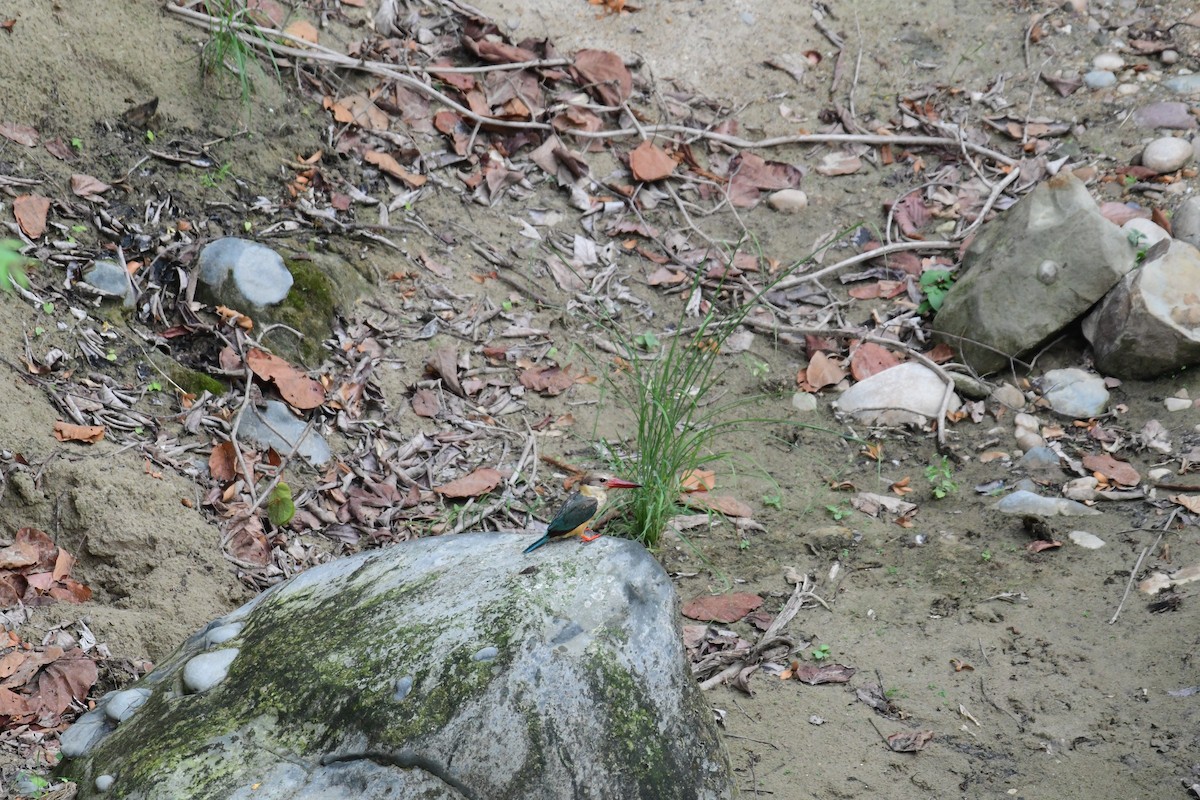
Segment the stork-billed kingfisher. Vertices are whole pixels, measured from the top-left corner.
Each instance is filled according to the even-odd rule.
[[[607,498],[607,489],[639,488],[640,484],[617,478],[608,478],[601,476],[589,476],[579,488],[569,496],[561,509],[548,525],[544,535],[525,549],[523,553],[529,553],[551,540],[559,540],[579,535],[584,542],[592,541],[599,536],[584,536],[587,527],[604,505]]]

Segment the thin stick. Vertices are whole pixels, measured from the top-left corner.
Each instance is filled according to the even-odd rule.
[[[1129,579],[1120,602],[1114,614],[1108,623],[1110,625],[1116,622],[1120,614],[1133,586],[1144,559],[1148,553],[1155,549],[1161,541],[1166,531],[1164,530],[1160,532],[1153,545],[1143,548],[1136,562],[1131,571]],[[1173,519],[1174,511],[1171,518]],[[1168,524],[1172,521],[1169,519]]]

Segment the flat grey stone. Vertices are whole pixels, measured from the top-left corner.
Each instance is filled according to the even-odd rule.
[[[1101,415],[1105,412],[1109,398],[1109,392],[1101,376],[1074,368],[1049,370],[1038,382],[1044,398],[1055,412],[1070,417],[1085,419]]]
[[[199,259],[199,280],[227,305],[238,307],[242,299],[254,306],[263,307],[277,304],[286,297],[293,283],[293,277],[286,267],[281,256],[272,249],[259,243],[234,237],[225,237],[211,242],[202,249]]]
[[[279,401],[267,400],[263,410],[252,406],[243,417],[238,434],[265,447],[272,447],[283,456],[290,455],[299,443],[298,454],[314,466],[325,464],[331,458],[331,451],[325,439],[314,431],[310,431],[302,440],[307,424],[292,413],[287,405]]]
[[[893,426],[906,425],[924,425],[937,416],[946,388],[945,382],[932,370],[916,362],[906,362],[884,370],[856,383],[834,402],[838,410],[850,414],[864,423]],[[961,407],[961,401],[952,389],[948,410],[954,411]]]

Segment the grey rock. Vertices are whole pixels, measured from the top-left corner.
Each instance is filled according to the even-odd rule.
[[[1058,454],[1047,446],[1037,446],[1027,450],[1019,461],[1019,465],[1027,469],[1040,471],[1059,467],[1060,463]]]
[[[135,301],[135,293],[127,272],[120,264],[107,260],[97,260],[82,273],[83,280],[102,294],[111,297],[122,299],[124,307],[133,308]]]
[[[260,308],[277,304],[285,298],[293,283],[293,278],[278,253],[262,244],[234,237],[226,237],[213,241],[202,249],[199,259],[199,281],[227,306],[240,307],[243,301]]]
[[[1105,70],[1093,70],[1084,74],[1083,79],[1085,85],[1089,88],[1095,90],[1112,87],[1117,83],[1117,78],[1112,72]]]
[[[310,431],[304,436],[307,425],[290,411],[287,405],[278,401],[270,400],[265,403],[264,411],[252,406],[243,417],[239,433],[265,447],[272,447],[285,457],[295,450],[312,465],[317,466],[327,463],[331,456],[331,451],[326,440],[314,431]]]
[[[947,386],[934,371],[916,362],[906,362],[877,373],[857,383],[841,395],[835,403],[839,411],[852,414],[858,420],[866,423],[892,426],[907,425],[924,425],[937,416]],[[961,407],[961,400],[952,392],[948,410],[954,411]]]
[[[1177,94],[1192,96],[1190,95],[1200,94],[1200,73],[1193,73],[1193,74],[1178,76],[1167,80],[1163,82],[1164,87]]]
[[[1171,220],[1173,233],[1176,238],[1200,248],[1200,196],[1192,196],[1184,200],[1176,211]]]
[[[1180,169],[1193,159],[1194,153],[1192,144],[1186,139],[1168,136],[1155,139],[1146,145],[1141,156],[1142,165],[1160,174],[1170,173]]]
[[[1089,418],[1104,414],[1110,395],[1102,377],[1076,368],[1049,370],[1038,382],[1044,398],[1055,412],[1069,417],[1080,418]]]
[[[996,387],[990,394],[990,399],[1010,409],[1021,411],[1026,405],[1026,399],[1024,393],[1015,386],[1007,382],[1003,382]]]
[[[1162,129],[1189,130],[1197,127],[1197,120],[1189,111],[1189,107],[1187,103],[1176,101],[1161,102],[1151,103],[1135,110],[1133,117],[1134,123],[1138,127],[1146,129]]]
[[[1098,516],[1100,512],[1081,503],[1063,498],[1045,497],[1030,491],[1018,490],[1001,499],[994,507],[1003,513],[1013,515],[1025,515],[1046,517],[1053,516]]]
[[[1200,249],[1178,239],[1152,247],[1141,268],[1127,276],[1084,321],[1083,332],[1093,347],[1096,368],[1106,374],[1125,379],[1146,379],[1156,377],[1180,368],[1200,363]]]
[[[1087,531],[1077,530],[1069,532],[1068,536],[1069,540],[1075,544],[1086,549],[1099,549],[1105,546],[1106,543],[1099,537]]]
[[[244,621],[227,677],[204,694],[183,694],[179,687],[181,669],[206,651],[206,630],[198,633],[136,685],[150,688],[153,695],[133,718],[65,761],[59,771],[78,783],[80,800],[96,797],[95,776],[114,775],[113,793],[128,800],[332,798],[485,798],[492,800],[587,798],[728,798],[733,795],[729,767],[708,705],[691,675],[675,621],[677,600],[669,577],[639,543],[608,538],[584,547],[571,542],[546,546],[530,557],[520,552],[531,537],[517,534],[465,534],[412,541],[323,564],[274,587],[209,627]],[[397,681],[408,679],[406,693],[397,699]],[[495,647],[495,658],[477,657]]]
[[[939,338],[954,348],[962,359],[983,375],[1008,366],[1009,360],[1045,343],[1103,297],[1134,265],[1137,253],[1123,232],[1102,215],[1082,182],[1068,172],[1063,172],[1034,189],[1003,216],[985,226],[964,255],[962,276],[950,289],[933,323]],[[1047,272],[1046,262],[1052,262],[1056,268]]]
[[[1097,70],[1105,70],[1111,72],[1115,72],[1124,68],[1125,62],[1123,58],[1118,54],[1112,52],[1097,54],[1093,59],[1093,67]]]

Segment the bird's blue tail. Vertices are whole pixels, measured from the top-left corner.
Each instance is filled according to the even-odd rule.
[[[527,547],[523,552],[525,554],[529,553],[548,542],[550,538],[549,535],[545,535]]]

